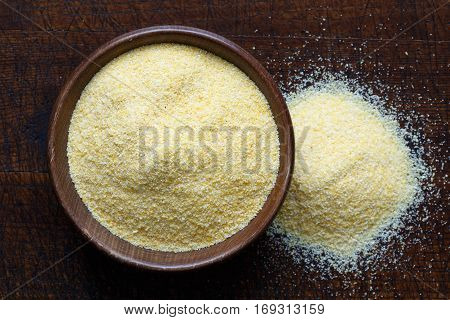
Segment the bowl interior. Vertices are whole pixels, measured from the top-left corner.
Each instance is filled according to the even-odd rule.
[[[164,26],[138,30],[118,37],[98,49],[75,70],[61,91],[54,107],[49,129],[48,151],[50,172],[56,193],[64,209],[79,228],[97,246],[109,254],[125,262],[144,267],[161,270],[179,270],[196,268],[221,260],[237,251],[249,243],[267,227],[281,205],[288,188],[293,167],[294,147],[293,131],[289,113],[279,90],[266,70],[247,52],[232,42],[215,34],[198,29],[175,26]],[[70,176],[66,151],[70,121],[76,104],[84,88],[91,79],[103,66],[116,57],[132,49],[145,45],[166,42],[179,43],[198,47],[213,53],[236,65],[254,81],[268,101],[278,128],[280,143],[280,167],[275,185],[262,209],[249,225],[221,243],[200,250],[178,253],[156,251],[137,247],[111,233],[93,218],[76,191]]]

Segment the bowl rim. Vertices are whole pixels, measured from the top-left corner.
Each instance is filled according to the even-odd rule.
[[[176,271],[196,269],[221,261],[235,254],[255,240],[268,226],[280,208],[285,198],[290,185],[294,164],[294,135],[292,123],[289,112],[284,99],[278,87],[268,72],[252,55],[235,43],[217,34],[201,29],[176,25],[162,25],[135,30],[118,36],[99,47],[82,61],[70,75],[61,89],[53,107],[49,123],[47,141],[47,151],[50,179],[58,200],[71,220],[86,238],[102,251],[119,260],[128,264],[147,269],[166,271]],[[97,238],[95,228],[103,228],[109,232],[112,237],[126,243],[136,250],[171,255],[178,255],[182,253],[162,252],[136,246],[114,235],[94,218],[87,208],[82,209],[68,198],[67,190],[61,189],[71,186],[81,202],[81,206],[84,206],[71,178],[63,177],[64,173],[59,172],[55,145],[60,137],[57,133],[57,126],[68,95],[80,79],[87,72],[88,68],[96,67],[101,68],[117,56],[141,46],[139,45],[127,49],[103,63],[97,64],[97,60],[103,57],[112,50],[131,42],[149,39],[155,37],[169,35],[183,36],[190,41],[205,41],[210,42],[235,55],[251,68],[269,90],[270,97],[264,93],[267,100],[271,99],[282,111],[275,115],[270,102],[271,112],[274,118],[282,117],[283,126],[275,119],[280,136],[280,129],[284,129],[285,153],[281,154],[281,137],[279,137],[280,145],[280,165],[275,184],[263,207],[245,227],[220,243],[204,248],[183,252],[183,254],[196,253],[216,246],[227,241],[248,228],[251,224],[261,213],[270,200],[272,203],[272,209],[261,226],[245,237],[240,242],[213,256],[201,258],[197,261],[188,261],[174,265],[142,259],[120,252]],[[81,210],[90,214],[99,226],[92,227],[81,225],[82,214],[76,214]],[[64,129],[68,130],[73,111],[77,101],[70,112],[69,123]],[[61,161],[68,166],[67,151]],[[146,44],[161,43],[171,43],[179,41],[157,41]],[[98,69],[87,81],[81,89],[80,95],[86,85],[98,71]],[[275,199],[272,195],[276,186],[280,189]],[[231,61],[222,57],[237,67],[250,77],[248,73]],[[196,46],[216,55],[220,55],[201,46]],[[195,46],[195,44],[183,43],[188,45]],[[67,148],[67,140],[63,145]]]

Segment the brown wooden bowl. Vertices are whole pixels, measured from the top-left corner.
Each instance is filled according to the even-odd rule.
[[[51,178],[58,198],[67,213],[82,233],[98,247],[115,258],[134,265],[157,270],[185,270],[204,266],[224,259],[237,252],[257,237],[269,224],[282,204],[290,183],[294,160],[294,136],[290,116],[284,100],[278,88],[266,70],[246,51],[234,43],[216,34],[198,29],[179,26],[159,26],[138,30],[119,36],[99,48],[76,68],[62,89],[55,103],[50,121],[48,140],[48,155]],[[254,81],[268,101],[278,128],[280,144],[280,168],[275,185],[263,207],[254,219],[243,229],[224,241],[209,247],[192,251],[179,253],[155,251],[138,247],[112,234],[95,219],[81,200],[70,177],[67,153],[68,131],[72,114],[79,98],[86,85],[99,70],[114,58],[132,49],[146,45],[166,42],[179,43],[198,47],[213,53],[236,65]]]

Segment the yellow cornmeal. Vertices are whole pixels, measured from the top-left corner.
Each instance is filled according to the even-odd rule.
[[[114,234],[138,246],[156,250],[178,252],[207,247],[226,239],[247,225],[262,207],[274,185],[279,167],[279,146],[277,128],[265,97],[248,77],[235,66],[212,54],[197,48],[175,44],[157,44],[136,49],[119,56],[100,70],[85,88],[77,104],[71,120],[67,149],[71,176],[79,194],[95,218]],[[258,128],[259,134],[249,134],[245,128]],[[258,166],[259,161],[264,162],[259,170],[248,170]],[[264,136],[263,153],[258,146]],[[228,145],[231,131],[234,142]],[[242,140],[244,133],[249,138]]]
[[[320,90],[310,89],[290,101],[289,108],[293,122],[297,149],[295,170],[289,192],[282,208],[275,221],[275,225],[287,235],[289,241],[316,246],[342,256],[350,256],[366,246],[387,222],[394,218],[410,204],[415,194],[415,182],[413,172],[413,165],[407,148],[398,136],[396,123],[383,116],[371,105],[362,98],[341,87],[339,83],[333,83]]]

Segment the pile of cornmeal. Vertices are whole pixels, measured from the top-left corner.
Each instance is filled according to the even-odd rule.
[[[290,97],[288,103],[296,138],[296,164],[291,187],[281,210],[275,220],[275,230],[285,234],[288,246],[307,246],[325,251],[344,258],[352,256],[364,249],[395,219],[405,212],[412,203],[419,188],[416,166],[401,135],[396,121],[384,115],[374,106],[361,96],[354,93],[341,81],[332,81],[324,84],[313,86]]]
[[[114,234],[138,246],[163,251],[181,252],[206,247],[222,241],[244,228],[259,212],[273,188],[279,169],[279,144],[277,128],[266,98],[252,81],[237,67],[215,55],[195,47],[169,43],[140,47],[118,57],[102,68],[92,79],[82,93],[71,119],[67,149],[71,177],[82,200],[96,219]]]

